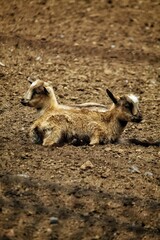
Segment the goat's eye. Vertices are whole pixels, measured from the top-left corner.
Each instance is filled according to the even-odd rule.
[[[124,105],[126,109],[127,107],[129,109],[131,107],[129,103],[127,103]]]
[[[33,95],[39,94],[41,93],[37,92],[34,88],[33,93]]]
[[[133,107],[133,104],[132,103],[128,103],[128,102],[124,105],[125,107],[125,108],[131,111],[132,111]]]

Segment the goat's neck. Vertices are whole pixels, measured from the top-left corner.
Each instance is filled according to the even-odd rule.
[[[47,101],[44,103],[42,108],[37,108],[37,113],[38,111],[39,116],[41,116],[48,113],[49,112],[50,112],[56,108],[58,106],[54,103],[56,102],[53,102],[50,98],[49,101]]]
[[[106,126],[106,130],[108,133],[109,138],[111,139],[108,139],[112,142],[117,141],[124,130],[127,124],[127,121],[120,120],[118,117],[118,114],[114,111],[116,110],[111,110],[105,113],[102,113],[102,117],[104,122]]]

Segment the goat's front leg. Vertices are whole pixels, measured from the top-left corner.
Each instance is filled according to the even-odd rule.
[[[40,131],[39,127],[35,125],[32,125],[31,129],[30,130],[29,135],[33,143],[40,144],[42,144],[43,140],[43,135],[42,131]]]
[[[99,138],[97,137],[92,137],[90,141],[89,145],[98,145],[99,143]]]
[[[58,145],[62,137],[61,129],[57,128],[57,129],[55,128],[51,130],[47,130],[49,131],[44,135],[46,135],[43,140],[43,144],[41,145],[45,146]]]
[[[104,144],[108,143],[108,138],[106,134],[104,129],[102,128],[100,127],[102,126],[97,125],[93,128],[92,129],[92,134],[90,138],[90,145]]]
[[[93,132],[90,138],[90,143],[88,144],[93,145],[98,145],[100,141],[100,137],[101,131],[99,128],[95,127],[93,130]]]

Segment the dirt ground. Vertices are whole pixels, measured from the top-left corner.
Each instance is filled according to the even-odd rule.
[[[16,0],[12,1],[0,0],[0,115],[1,133],[0,194],[0,239],[5,240],[57,240],[92,240],[96,239],[107,240],[160,240],[160,193],[159,188],[160,180],[159,167],[160,151],[159,147],[145,147],[134,145],[120,144],[116,145],[112,144],[96,146],[81,146],[77,147],[67,144],[62,147],[45,147],[33,144],[27,135],[29,127],[36,117],[36,111],[20,105],[20,100],[29,86],[27,77],[37,78],[52,81],[58,101],[66,104],[81,103],[87,101],[94,101],[108,105],[112,104],[105,94],[105,89],[108,88],[118,95],[132,92],[140,96],[140,107],[143,113],[144,120],[139,124],[129,124],[121,137],[125,139],[133,137],[155,141],[160,139],[159,125],[160,97],[160,16],[160,0],[139,0],[135,1],[123,0],[42,0],[26,1]],[[91,168],[82,169],[82,165],[88,161],[92,163]]]

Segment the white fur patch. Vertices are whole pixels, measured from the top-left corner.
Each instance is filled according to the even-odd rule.
[[[128,95],[128,96],[134,103],[138,103],[138,97],[132,94]]]
[[[38,84],[36,83],[40,80],[38,80],[34,81],[31,85],[31,87],[34,87]]]

